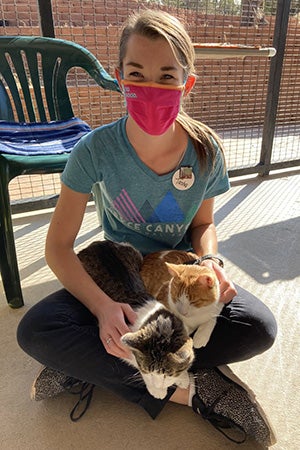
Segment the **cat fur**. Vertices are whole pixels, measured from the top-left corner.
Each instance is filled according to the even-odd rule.
[[[193,342],[189,336],[184,325],[180,319],[152,296],[146,290],[140,274],[143,259],[141,254],[132,245],[125,243],[117,243],[107,240],[94,242],[77,254],[85,269],[101,289],[115,301],[130,304],[137,314],[137,319],[134,324],[130,326],[131,331],[122,336],[121,341],[131,349],[132,358],[124,360],[138,369],[151,395],[161,399],[166,396],[168,387],[175,385],[186,388],[189,383],[188,371],[194,359]]]
[[[188,334],[195,332],[193,336],[193,343],[195,348],[199,348],[205,346],[208,342],[217,320],[218,315],[222,309],[223,304],[219,302],[220,293],[218,279],[213,269],[193,263],[197,260],[198,256],[195,253],[176,250],[154,252],[144,257],[141,273],[142,278],[148,292],[155,297],[167,308],[180,318],[186,326]]]

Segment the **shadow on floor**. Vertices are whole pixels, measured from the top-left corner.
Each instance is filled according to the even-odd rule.
[[[293,218],[286,221],[276,223],[235,234],[228,239],[219,243],[219,249],[221,253],[226,255],[229,260],[261,284],[266,284],[276,280],[292,280],[300,275],[300,218]],[[295,264],[290,264],[292,260]]]

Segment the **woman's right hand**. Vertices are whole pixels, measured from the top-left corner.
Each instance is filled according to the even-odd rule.
[[[99,330],[100,338],[108,353],[118,357],[129,358],[131,352],[122,345],[120,339],[122,335],[130,331],[128,325],[135,321],[136,315],[129,305],[115,302],[100,289],[84,269],[80,261],[74,251],[74,243],[79,231],[83,218],[87,202],[89,198],[89,194],[82,194],[74,191],[62,184],[60,196],[52,218],[47,237],[46,248],[46,258],[49,266],[67,290],[70,292],[90,310],[93,315],[97,317],[99,324]]]
[[[107,352],[114,356],[122,358],[130,358],[131,354],[130,350],[125,347],[121,342],[121,337],[126,333],[130,331],[128,324],[133,324],[136,319],[137,315],[133,310],[129,304],[116,302],[112,300],[101,302],[101,308],[99,312],[97,312],[97,316],[99,323],[99,336]]]

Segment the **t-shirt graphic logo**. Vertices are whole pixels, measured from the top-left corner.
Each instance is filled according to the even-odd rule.
[[[134,203],[125,189],[123,189],[119,195],[113,202],[114,207],[125,222],[146,223],[155,223],[159,222],[172,223],[183,223],[185,218],[183,213],[172,193],[168,192],[158,205],[154,208],[147,200],[139,210]]]
[[[128,194],[125,189],[122,189],[121,193],[120,194],[113,202],[113,204],[115,208],[123,219],[125,221],[140,223],[145,223],[144,219],[136,207]]]

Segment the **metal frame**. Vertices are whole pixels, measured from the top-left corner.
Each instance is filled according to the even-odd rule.
[[[265,117],[264,121],[260,159],[259,163],[254,166],[251,166],[229,170],[229,176],[234,177],[257,173],[261,176],[269,175],[270,170],[275,170],[295,167],[300,165],[300,159],[271,163],[273,142],[275,133],[277,112],[283,63],[284,58],[291,0],[278,0],[277,3],[275,27],[273,42],[273,46],[277,51],[274,57],[272,49],[266,49],[268,52],[261,52],[261,56],[272,56],[270,67],[266,105]],[[41,32],[45,36],[55,37],[55,32],[53,20],[51,0],[38,0]],[[197,58],[205,58],[209,49],[201,49],[196,49]],[[213,58],[219,58],[223,59],[225,57],[218,51]],[[239,57],[238,48],[232,57]],[[224,48],[224,53],[229,54],[228,49]]]

